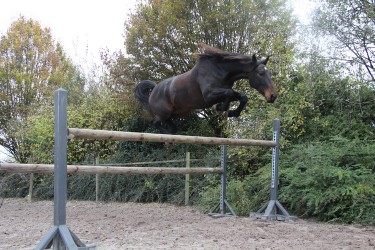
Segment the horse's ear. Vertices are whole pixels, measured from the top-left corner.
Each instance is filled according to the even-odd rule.
[[[262,65],[266,65],[269,59],[269,56],[266,57],[268,58],[262,59],[258,62],[257,61],[257,65],[264,64]]]
[[[257,63],[257,59],[254,53],[252,57],[252,62],[255,63]]]
[[[269,59],[269,56],[267,56],[267,58],[263,60],[262,59],[262,64],[266,65]]]

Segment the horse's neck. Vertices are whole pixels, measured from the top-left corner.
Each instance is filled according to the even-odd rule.
[[[199,72],[200,71],[204,71],[206,75],[208,73],[215,79],[223,81],[227,84],[233,85],[234,82],[241,79],[248,79],[248,76],[253,67],[252,63],[242,63],[239,61],[231,61],[219,63],[213,63],[209,61],[204,61],[206,62],[201,62],[194,67],[191,71]]]
[[[248,74],[249,74],[248,72],[244,73],[246,72],[240,72],[242,73],[229,74],[227,79],[232,85],[235,81],[243,79],[247,79],[249,78]]]
[[[249,74],[253,67],[254,66],[250,63],[246,63],[246,64],[238,62],[236,63],[232,63],[227,69],[228,73],[227,74],[227,79],[230,83],[234,83],[235,81],[243,79],[247,79],[249,78]]]

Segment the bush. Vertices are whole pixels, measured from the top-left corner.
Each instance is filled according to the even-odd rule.
[[[20,174],[16,173],[14,174],[10,174],[0,173],[0,197],[18,197],[16,198],[24,197],[28,195],[29,185],[29,174]]]
[[[325,221],[348,223],[358,223],[375,225],[375,176],[374,172],[375,166],[375,146],[373,142],[369,141],[352,141],[341,138],[335,138],[328,142],[317,142],[305,145],[297,145],[281,159],[281,179],[280,200],[288,206],[297,214],[304,217],[314,217],[320,220]]]
[[[271,166],[268,165],[258,170],[254,175],[249,175],[243,179],[235,179],[228,176],[226,193],[227,195],[227,200],[237,215],[242,216],[248,216],[250,212],[257,211],[265,203],[269,200],[269,196],[271,173]],[[209,183],[200,194],[199,203],[200,207],[205,211],[209,211],[219,202],[220,198],[221,184],[220,180],[216,178]]]
[[[343,138],[334,138],[330,141],[298,145],[281,152],[279,175],[279,200],[290,213],[307,218],[313,218],[323,221],[346,223],[355,223],[375,225],[375,144],[371,141],[348,140]],[[251,211],[256,211],[270,199],[271,164],[269,164],[241,180],[228,178],[227,189],[227,199],[238,215],[247,215]],[[206,209],[212,208],[220,197],[220,183],[212,181],[201,193],[200,204]]]

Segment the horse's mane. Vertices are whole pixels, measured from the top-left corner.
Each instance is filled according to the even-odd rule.
[[[199,46],[201,51],[202,52],[195,54],[197,59],[205,58],[210,57],[220,58],[226,60],[242,60],[244,59],[247,60],[251,58],[247,56],[242,54],[237,53],[227,52],[217,48],[204,44],[200,44]]]

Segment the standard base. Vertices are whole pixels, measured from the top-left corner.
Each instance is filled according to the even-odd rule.
[[[220,203],[215,206],[211,213],[207,214],[213,218],[226,217],[236,216],[236,215],[233,209],[230,205],[228,201],[224,199],[223,204]],[[226,208],[228,208],[230,212],[227,213],[226,210]]]
[[[292,221],[296,221],[298,218],[295,216],[288,216],[280,215],[280,214],[265,216],[267,215],[256,213],[250,213],[250,217],[252,218],[264,220],[273,221],[283,221],[287,222]]]
[[[85,245],[69,228],[65,225],[61,225],[59,226],[55,226],[50,229],[45,237],[41,241],[35,249],[36,250],[42,250],[50,248],[53,246],[53,249],[59,249],[76,250],[80,249],[91,250],[95,249],[97,247],[94,245]]]
[[[282,205],[278,200],[270,200],[269,202],[264,205],[255,213],[250,213],[250,217],[258,219],[267,220],[272,220],[285,221],[287,222],[292,221],[296,221],[298,217],[294,216],[291,216]],[[278,214],[279,211],[282,214]]]

